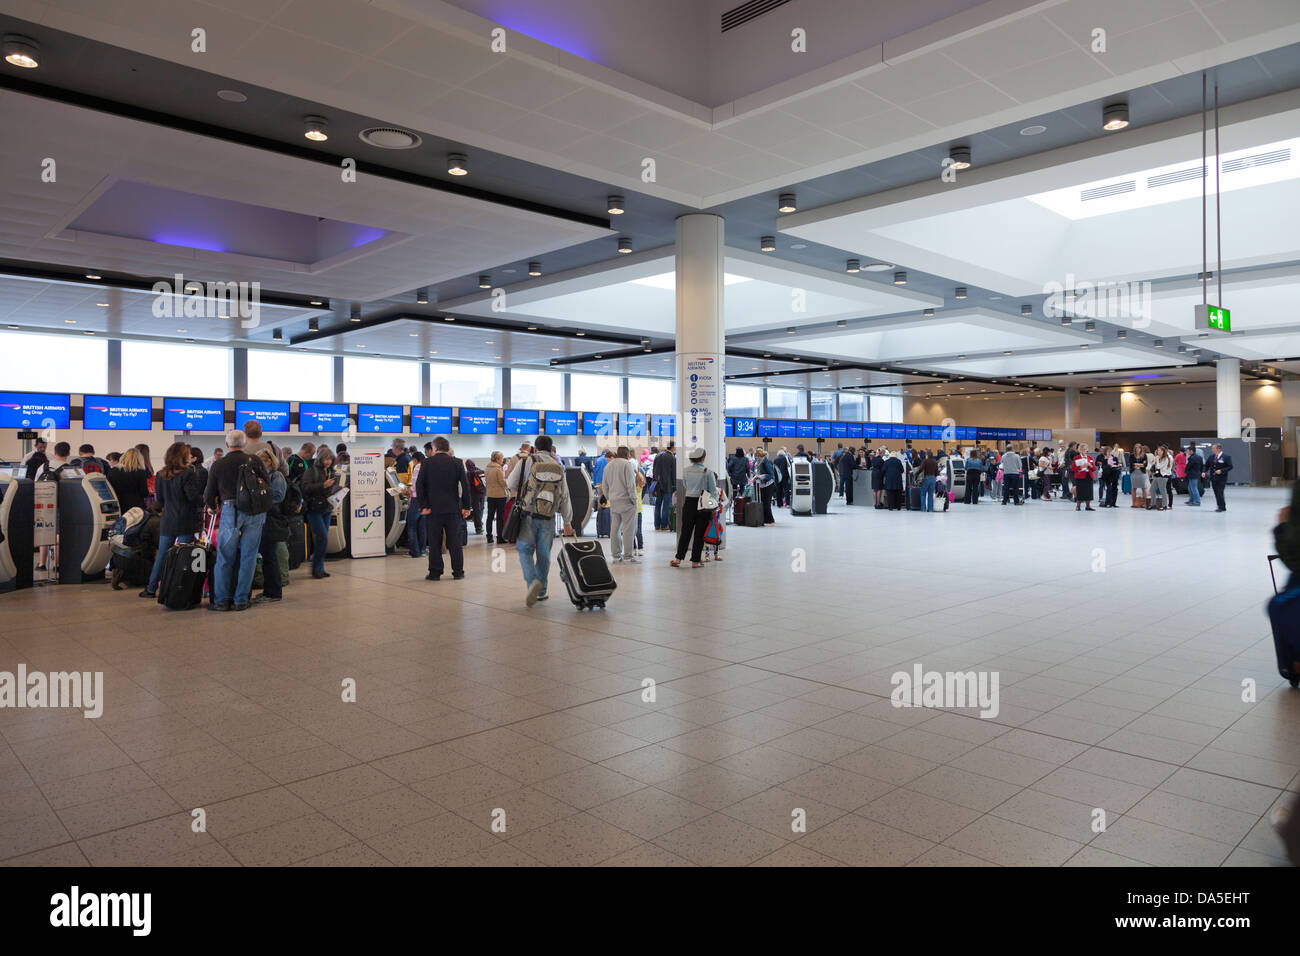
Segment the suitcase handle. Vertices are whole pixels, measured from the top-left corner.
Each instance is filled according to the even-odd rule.
[[[1278,554],[1270,554],[1266,557],[1268,558],[1270,575],[1274,589],[1275,595],[1279,593],[1276,581],[1273,562],[1280,559]]]

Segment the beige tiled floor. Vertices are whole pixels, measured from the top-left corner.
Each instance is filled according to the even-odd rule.
[[[648,563],[615,568],[620,588],[604,614],[573,611],[553,570],[550,602],[527,611],[514,554],[493,574],[491,547],[472,539],[466,581],[424,582],[424,563],[403,557],[331,564],[332,578],[315,582],[298,570],[282,604],[239,614],[171,613],[101,584],[0,594],[0,669],[104,671],[107,688],[102,718],[55,710],[0,710],[0,860],[37,865],[921,865],[936,866],[1283,865],[1267,814],[1300,787],[1300,697],[1277,678],[1266,617],[1268,533],[1283,490],[1232,490],[1231,509],[1079,514],[1057,502],[1005,509],[989,504],[929,516],[850,509],[809,520],[782,515],[774,529],[732,529],[725,562],[696,571],[668,568],[669,538],[650,532]],[[928,670],[995,670],[1001,677],[999,716],[890,706],[890,676],[919,662]],[[357,680],[357,703],[340,700],[343,679]],[[1242,702],[1242,680],[1257,682],[1257,700]],[[206,832],[192,831],[194,809],[206,811]],[[655,701],[643,701],[643,679],[655,680]],[[1106,831],[1092,829],[1095,810],[1105,810]],[[808,571],[790,570],[802,548]]]

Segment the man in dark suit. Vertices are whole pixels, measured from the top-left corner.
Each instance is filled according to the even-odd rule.
[[[1227,481],[1227,477],[1233,467],[1231,457],[1224,453],[1221,445],[1215,444],[1212,448],[1210,459],[1206,466],[1217,505],[1216,512],[1226,512],[1226,507],[1224,493]]]
[[[425,516],[428,545],[428,573],[425,580],[438,581],[444,569],[441,545],[444,531],[454,579],[464,578],[464,562],[462,546],[462,529],[472,510],[471,491],[464,464],[450,454],[450,444],[443,436],[433,440],[434,454],[421,464],[417,481],[416,495],[421,506],[420,513]]]

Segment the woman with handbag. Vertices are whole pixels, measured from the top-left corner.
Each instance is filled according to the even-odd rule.
[[[674,567],[680,566],[689,544],[691,551],[691,567],[696,568],[703,567],[702,558],[705,535],[714,512],[718,506],[718,486],[713,472],[704,466],[705,450],[697,446],[689,455],[690,463],[683,471],[683,506],[676,557],[669,563]]]
[[[773,498],[779,486],[777,474],[770,457],[764,448],[757,448],[755,452],[756,458],[756,464],[754,482],[761,500],[764,526],[774,525]]]

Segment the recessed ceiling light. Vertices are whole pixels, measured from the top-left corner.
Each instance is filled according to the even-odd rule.
[[[847,324],[847,320],[838,320],[836,324],[837,328],[844,328]]]
[[[64,320],[66,324],[76,324],[76,320],[74,319],[66,319]]]
[[[309,303],[313,306],[324,306],[324,300],[318,299],[312,299]]]
[[[801,242],[799,243],[792,243],[789,248],[793,250],[801,250],[807,248],[807,244]]]
[[[494,340],[485,340],[485,344],[490,344],[488,345],[494,344]]]
[[[895,272],[893,282],[896,285],[901,286],[907,284],[907,273],[901,270]]]
[[[538,327],[534,325],[529,325],[528,327],[527,325],[527,330],[531,331],[535,331]]]
[[[1117,339],[1123,340],[1127,338],[1127,330],[1120,329],[1117,333]]]
[[[850,274],[857,274],[860,270],[860,261],[857,259],[848,259],[846,263],[846,272]]]
[[[279,328],[275,328],[273,331],[273,339],[278,341],[283,339],[283,331]]]
[[[968,292],[966,287],[956,287],[954,297],[959,300],[963,300],[967,298]]]
[[[417,291],[416,299],[417,304],[424,305],[428,304],[429,300],[428,292],[427,288],[422,288]]]
[[[85,275],[85,279],[94,280],[98,280],[102,278],[102,275],[89,273]]]
[[[247,96],[241,92],[234,90],[224,89],[217,91],[216,95],[222,100],[233,103],[242,103],[247,101]]]
[[[966,355],[962,354],[961,354],[957,356],[957,360],[962,360],[966,359]]]
[[[184,340],[186,343],[190,343],[190,344],[194,343],[195,340],[191,338],[188,338]]]
[[[1009,350],[1004,350],[1002,354],[1005,356],[1009,356],[1013,353]]]
[[[1103,108],[1103,129],[1107,131],[1114,131],[1122,129],[1129,125],[1129,111],[1127,103],[1114,103]]]
[[[540,262],[537,261],[533,261],[528,263],[528,274],[532,277],[540,277],[542,273]]]
[[[1068,315],[1063,315],[1060,320],[1060,324],[1063,326],[1068,326],[1072,325],[1072,317]]]
[[[327,130],[328,124],[326,119],[322,117],[313,115],[305,116],[303,121],[305,127],[304,136],[308,139],[314,142],[325,142],[328,138]]]
[[[778,212],[783,213],[790,213],[795,212],[797,208],[795,193],[781,193],[779,199]]]
[[[630,254],[632,251],[632,240],[628,237],[619,237],[617,251],[621,254]]]
[[[1164,344],[1163,339],[1155,339],[1152,345],[1156,348],[1163,348]]]
[[[871,272],[883,272],[888,271],[893,268],[893,265],[885,262],[871,262],[862,267],[864,271]]]
[[[21,327],[17,325],[9,325],[6,327],[10,330],[17,330]]]
[[[1089,345],[1085,343],[1086,344],[1082,344],[1079,346],[1081,349],[1085,349],[1089,348]]]
[[[1032,315],[1032,305],[1028,303],[1023,303],[1020,310],[1022,316],[1028,316]]]
[[[772,236],[763,236],[760,240],[760,251],[765,252],[770,252],[775,251],[776,245],[775,238]]]
[[[971,164],[971,150],[969,146],[957,146],[951,148],[949,156],[951,163],[951,168],[958,170],[962,170],[970,168]]]
[[[444,317],[444,321],[449,322],[454,322],[456,317],[448,315]]]
[[[408,334],[409,337],[418,337],[419,333],[413,332]]]
[[[90,335],[94,335],[95,333],[94,331],[90,330],[84,330],[83,334]]]
[[[225,313],[221,313],[218,317],[223,320],[228,319],[230,318],[229,314]]]
[[[607,200],[607,213],[611,215],[622,215],[625,211],[624,198],[622,195],[610,194]]]
[[[430,350],[429,355],[434,355],[438,354],[436,350]]]
[[[491,287],[491,277],[487,274],[481,274],[478,278],[478,287],[481,289],[487,289]]]
[[[39,46],[34,39],[18,34],[8,34],[3,37],[3,51],[5,61],[14,66],[27,69],[33,69],[39,67]]]
[[[1020,135],[1025,136],[1033,136],[1038,135],[1046,131],[1046,126],[1036,124],[1025,127],[1020,130]]]
[[[923,316],[927,318],[934,317],[935,313],[934,308],[927,308],[923,310]]]
[[[464,176],[468,175],[467,155],[460,153],[450,153],[447,157],[447,171],[450,175],[459,176]]]
[[[98,302],[97,301],[96,306],[101,307],[109,307],[110,303],[106,302]]]

